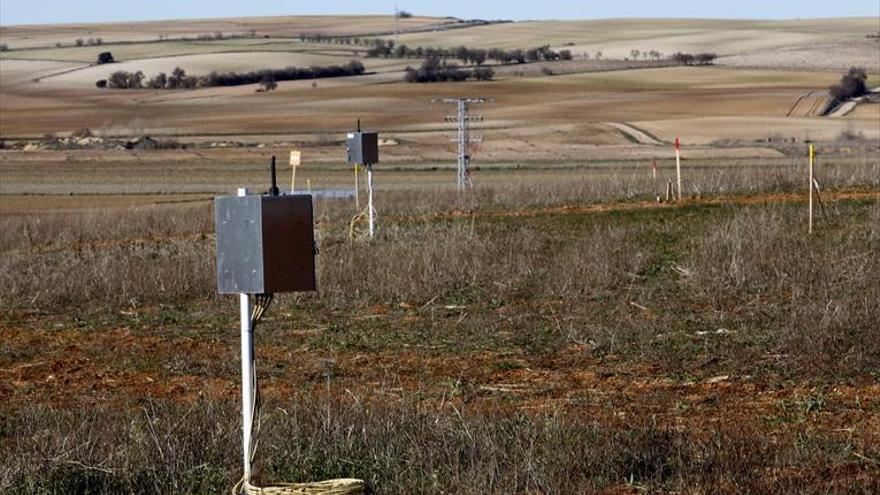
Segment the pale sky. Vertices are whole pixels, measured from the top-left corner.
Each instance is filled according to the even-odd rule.
[[[829,17],[877,16],[880,31],[880,0],[850,0],[839,2],[808,0],[730,0],[724,1],[686,0],[565,1],[557,0],[524,1],[424,0],[364,0],[298,1],[240,0],[118,0],[114,1],[70,0],[0,0],[0,25],[76,22],[100,22],[130,20],[148,20],[310,14],[391,14],[396,7],[417,14],[465,18],[526,20],[533,19],[586,19],[618,17],[734,18],[741,19],[783,19]]]

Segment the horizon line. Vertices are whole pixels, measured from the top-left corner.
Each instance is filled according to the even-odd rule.
[[[496,23],[555,22],[634,20],[682,20],[705,21],[743,21],[762,22],[835,20],[880,18],[872,14],[854,15],[823,17],[791,17],[769,18],[717,17],[693,16],[663,16],[623,17],[561,18],[499,19],[472,18],[468,19],[450,15],[446,16],[438,15],[415,15],[416,18],[455,19],[462,21],[483,21]],[[132,23],[176,22],[244,19],[289,18],[294,17],[386,17],[393,18],[394,14],[358,13],[341,13],[320,14],[310,13],[305,14],[246,15],[242,16],[208,17],[154,18],[140,19],[120,19],[96,21],[69,21],[41,23],[0,24],[1,28],[48,26],[64,26]]]

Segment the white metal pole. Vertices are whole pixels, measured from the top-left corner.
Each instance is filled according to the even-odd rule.
[[[460,192],[464,190],[466,183],[466,160],[469,136],[468,138],[467,104],[466,100],[462,99],[458,101],[458,119],[459,123],[458,150],[458,170],[457,185]]]
[[[359,169],[358,164],[354,164],[354,182],[356,210],[360,211],[359,202],[359,177],[358,179]]]
[[[368,187],[368,201],[369,223],[369,230],[370,238],[373,238],[374,234],[374,219],[375,211],[373,205],[373,186],[372,165],[367,165]]]
[[[808,185],[809,189],[809,210],[808,233],[812,235],[813,229],[813,189],[814,155],[814,148],[812,144],[810,144],[809,149],[809,181]]]
[[[240,293],[241,349],[242,393],[243,461],[245,481],[250,480],[251,472],[250,456],[251,446],[251,433],[253,421],[254,389],[254,356],[253,331],[251,318],[252,308],[250,296],[246,293]],[[247,188],[238,188],[238,196],[247,196]]]
[[[676,166],[677,182],[678,200],[681,201],[682,199],[681,170],[680,161],[680,141],[677,136],[675,142]]]

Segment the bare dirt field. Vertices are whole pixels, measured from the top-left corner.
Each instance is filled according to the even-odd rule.
[[[301,34],[354,35],[362,33],[387,32],[394,33],[394,17],[390,16],[301,16],[257,17],[234,19],[176,20],[105,24],[76,24],[20,26],[7,26],[0,28],[0,38],[12,48],[53,47],[57,42],[71,47],[77,38],[101,38],[106,42],[135,41],[151,41],[158,40],[159,35],[170,38],[193,37],[204,34],[213,35],[219,32],[228,35],[246,35],[255,30],[257,36],[266,36],[292,38]],[[455,20],[427,17],[415,17],[400,20],[400,30],[407,30],[447,24]]]
[[[845,71],[852,67],[862,67],[874,73],[880,72],[880,42],[876,39],[862,39],[842,42],[807,45],[800,45],[761,50],[721,57],[718,63],[724,65],[758,68],[769,68],[823,70]]]
[[[301,67],[343,65],[358,57],[296,52],[295,53],[248,51],[235,53],[216,53],[196,55],[187,55],[142,59],[105,66],[93,66],[80,70],[68,72],[54,76],[41,78],[42,83],[77,83],[83,86],[92,86],[98,79],[105,79],[114,71],[144,72],[146,78],[150,78],[161,72],[169,74],[177,67],[183,68],[190,75],[205,75],[211,72],[246,72],[269,68]],[[368,71],[391,70],[399,71],[408,64],[404,61],[389,59],[368,59],[366,65]]]
[[[0,28],[0,40],[12,47],[0,60],[0,493],[227,493],[241,474],[237,300],[217,294],[212,199],[247,186],[253,194],[267,191],[269,158],[276,155],[281,189],[290,188],[289,151],[302,151],[296,190],[314,192],[319,293],[280,295],[257,331],[256,350],[263,411],[255,483],[362,477],[370,493],[875,493],[880,491],[880,311],[880,104],[866,103],[835,119],[816,116],[845,65],[873,53],[864,35],[876,29],[876,19],[779,21],[631,20],[514,23],[467,27],[453,18],[402,19],[400,41],[414,46],[564,47],[592,58],[498,67],[492,82],[405,84],[402,69],[421,61],[363,58],[369,75],[279,83],[275,91],[256,92],[256,85],[175,90],[100,90],[93,83],[109,70],[169,71],[178,64],[190,73],[332,63],[363,56],[363,48],[298,42],[299,32],[390,38],[393,20],[387,17],[295,17]],[[383,138],[375,174],[378,235],[368,242],[361,219],[365,176],[347,165],[344,138],[358,122]],[[483,140],[471,150],[473,190],[456,191],[453,107],[433,100],[461,96],[488,96],[472,132]],[[720,52],[722,67],[683,67],[623,60],[632,48]],[[815,146],[819,189],[813,235],[807,233],[807,144]],[[159,37],[251,31],[253,39],[151,42]],[[667,197],[667,185],[675,183],[674,138],[682,138],[682,200]],[[86,65],[104,48],[123,62],[100,68]],[[353,193],[356,172],[362,201],[329,198],[330,192]],[[811,50],[833,47],[834,61],[815,63]],[[104,37],[102,46],[69,47],[75,38]],[[869,85],[877,85],[878,70],[869,65]]]
[[[577,54],[586,53],[593,57],[598,50],[607,58],[628,58],[632,49],[643,51],[657,50],[668,55],[676,51],[695,52],[716,52],[724,56],[799,45],[841,40],[864,40],[866,35],[877,32],[877,19],[867,18],[838,19],[782,21],[645,19],[620,19],[577,21],[541,21],[494,25],[471,28],[447,38],[443,33],[417,33],[400,36],[400,42],[412,46],[480,46],[506,48],[530,48],[547,44],[559,48],[567,48]],[[877,47],[859,43],[859,52],[876,53]]]

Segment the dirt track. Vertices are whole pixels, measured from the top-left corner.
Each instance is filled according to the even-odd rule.
[[[647,133],[627,123],[621,122],[611,122],[607,124],[635,140],[640,144],[655,145],[661,145],[666,144]]]

